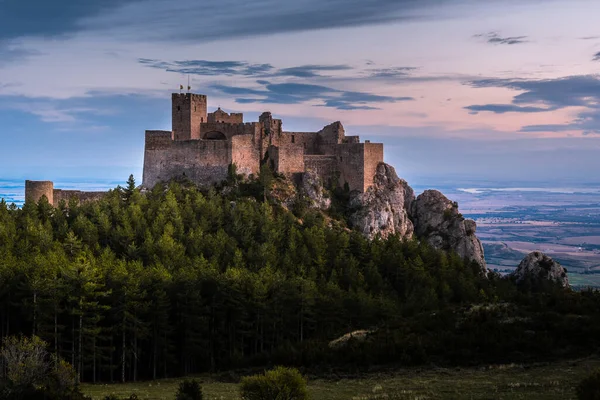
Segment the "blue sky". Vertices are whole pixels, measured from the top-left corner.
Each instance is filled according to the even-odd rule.
[[[170,129],[170,94],[190,78],[193,91],[209,95],[209,107],[244,113],[249,122],[266,109],[283,120],[285,130],[316,130],[333,121],[341,120],[349,134],[385,143],[385,157],[408,182],[418,185],[463,181],[597,183],[600,166],[600,45],[600,2],[592,0],[315,0],[223,0],[216,2],[153,0],[98,0],[86,2],[71,0],[0,0],[0,179],[125,179],[132,172],[141,180],[144,129]]]

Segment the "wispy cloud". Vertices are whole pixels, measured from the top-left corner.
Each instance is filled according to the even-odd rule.
[[[162,69],[168,72],[174,72],[184,74],[207,76],[216,76],[220,75],[229,76],[259,76],[275,69],[271,64],[253,64],[242,61],[221,61],[199,60],[165,61],[154,59],[139,58],[138,61],[139,63],[152,68]]]
[[[481,38],[485,39],[487,43],[494,44],[509,45],[520,44],[528,42],[527,40],[527,36],[518,36],[504,37],[500,36],[498,32],[491,31],[487,33],[474,35],[474,37]]]
[[[331,0],[327,1],[315,0],[298,0],[294,2],[275,0],[258,0],[249,2],[242,0],[223,0],[216,2],[205,2],[200,6],[196,0],[181,0],[174,2],[167,0],[139,0],[125,2],[119,8],[111,8],[102,14],[94,13],[79,21],[78,27],[116,35],[156,40],[172,40],[202,42],[270,34],[374,25],[419,19],[432,16],[430,10],[449,3],[449,0]]]
[[[508,112],[541,112],[562,109],[569,107],[584,107],[588,110],[580,112],[574,120],[566,124],[529,125],[522,127],[521,132],[550,132],[581,131],[585,134],[600,133],[600,76],[594,75],[581,75],[579,76],[569,76],[555,79],[535,80],[503,79],[487,79],[472,81],[467,84],[475,88],[488,88],[495,87],[511,89],[522,92],[513,97],[512,104],[499,104],[476,105],[465,107],[473,112],[488,111],[497,113]],[[544,105],[544,109],[535,105]]]
[[[29,49],[24,48],[19,42],[4,40],[0,40],[0,67],[9,63],[21,61],[29,57],[39,54],[39,52]]]
[[[498,114],[502,114],[512,112],[530,113],[543,112],[551,111],[557,108],[548,108],[525,106],[519,106],[511,104],[488,104],[484,105],[474,105],[463,107],[468,110],[473,114],[476,114],[480,112],[487,111],[492,112]]]
[[[263,87],[259,89],[220,85],[216,84],[211,86],[212,89],[224,94],[236,96],[236,102],[244,104],[253,103],[270,104],[299,104],[309,102],[318,102],[317,106],[329,107],[344,110],[368,110],[377,109],[376,104],[381,103],[391,103],[415,100],[411,97],[399,97],[378,95],[364,92],[339,90],[327,86],[298,83],[273,83],[262,80],[256,82]]]
[[[593,61],[600,61],[600,52],[597,52],[593,57]]]

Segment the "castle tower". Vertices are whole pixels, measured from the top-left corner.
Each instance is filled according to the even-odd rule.
[[[200,139],[200,124],[207,122],[207,99],[205,95],[201,95],[188,93],[172,93],[172,128],[174,140],[182,141],[183,140],[196,140]]]
[[[37,203],[43,196],[47,196],[46,197],[48,201],[52,206],[54,199],[53,194],[54,190],[52,181],[37,181],[25,180],[25,201]]]

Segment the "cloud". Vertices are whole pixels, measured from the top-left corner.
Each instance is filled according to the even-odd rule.
[[[320,77],[324,76],[319,72],[337,71],[352,70],[353,67],[346,65],[303,65],[301,66],[285,68],[279,70],[273,75],[278,76],[283,76],[305,78]]]
[[[485,105],[473,105],[465,107],[464,108],[471,111],[472,114],[476,114],[480,112],[489,111],[498,114],[502,114],[510,112],[532,113],[552,111],[557,108],[546,108],[526,106],[519,106],[511,104],[487,104]]]
[[[593,60],[594,61],[600,61],[600,52],[598,52],[594,55]]]
[[[276,0],[257,0],[249,2],[244,0],[225,0],[199,3],[195,0],[181,0],[174,2],[167,0],[139,0],[137,1],[125,1],[122,6],[110,9],[103,13],[95,13],[88,15],[79,22],[79,26],[88,30],[105,32],[111,34],[150,40],[172,40],[202,42],[270,34],[373,25],[402,21],[410,21],[431,16],[431,9],[451,2],[446,0],[297,0],[293,2]]]
[[[123,0],[99,0],[89,1],[55,0],[51,1],[43,0],[14,1],[9,0],[0,0],[0,39],[9,39],[27,36],[40,36],[44,37],[62,35],[77,31],[83,28],[78,24],[83,18],[96,16],[101,13],[115,8],[123,4]]]
[[[261,89],[238,87],[217,84],[211,85],[211,89],[215,90],[224,94],[236,96],[236,103],[246,104],[251,103],[272,104],[299,104],[307,102],[320,102],[319,106],[335,108],[341,110],[369,110],[378,109],[372,104],[383,103],[391,103],[414,100],[412,97],[402,97],[384,96],[363,92],[338,90],[327,86],[301,83],[276,83],[260,80],[257,84],[262,85]]]
[[[18,43],[14,41],[0,40],[0,66],[2,66],[13,62],[20,61],[34,55],[39,54],[39,52],[24,48]]]
[[[418,69],[415,67],[391,67],[389,68],[371,69],[367,71],[369,78],[405,78],[411,74],[409,73]]]
[[[586,134],[595,134],[600,133],[600,75],[579,75],[577,76],[568,76],[554,79],[536,80],[510,79],[485,79],[472,81],[467,84],[475,88],[506,88],[521,92],[513,97],[512,104],[502,105],[493,104],[469,106],[465,108],[475,112],[480,111],[490,111],[498,113],[511,111],[520,112],[539,112],[555,110],[570,107],[583,107],[587,109],[581,112],[574,120],[567,124],[530,125],[522,127],[521,132],[553,132],[580,131]],[[542,104],[546,109],[537,106]]]
[[[510,45],[526,43],[527,36],[502,37],[496,32],[487,32],[489,33],[473,35],[476,37],[480,37],[486,39],[487,43],[494,44],[499,44]]]
[[[161,69],[171,72],[194,75],[211,76],[225,75],[230,76],[245,76],[262,75],[274,69],[273,65],[267,64],[253,64],[241,61],[220,61],[198,60],[192,60],[174,61],[170,62],[153,59],[140,58],[138,61],[139,63],[152,68]]]

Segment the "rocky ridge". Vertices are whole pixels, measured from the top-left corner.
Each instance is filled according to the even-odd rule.
[[[425,240],[435,248],[455,252],[462,257],[475,261],[485,270],[486,266],[482,244],[475,234],[476,226],[474,221],[465,219],[458,211],[458,205],[448,199],[440,191],[429,190],[416,197],[413,190],[406,181],[398,177],[394,167],[381,162],[377,167],[373,186],[363,193],[355,192],[351,194],[348,205],[350,211],[349,224],[369,238],[384,237],[395,235],[408,239],[414,235]],[[321,196],[316,195],[313,200],[319,204]]]

